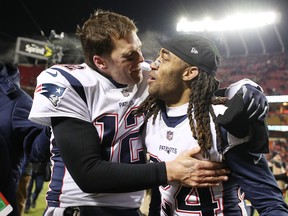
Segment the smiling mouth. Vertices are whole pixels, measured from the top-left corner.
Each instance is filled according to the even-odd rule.
[[[131,73],[129,74],[137,72],[138,74],[141,70],[141,68],[136,68],[138,69],[134,69],[128,72]]]

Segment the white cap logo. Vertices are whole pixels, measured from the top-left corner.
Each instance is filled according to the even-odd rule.
[[[198,54],[198,50],[194,47],[192,47],[191,52],[191,53]]]

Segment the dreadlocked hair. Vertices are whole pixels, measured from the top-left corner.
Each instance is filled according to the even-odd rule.
[[[153,116],[153,120],[152,124],[156,123],[155,122],[155,120],[160,110],[165,107],[165,103],[162,101],[150,95],[140,104],[140,105],[137,110],[136,110],[132,113],[137,116],[140,116],[141,114],[145,114],[144,123],[146,123],[151,116]]]
[[[212,105],[220,104],[224,104],[227,100],[227,98],[215,97],[213,93],[219,88],[219,82],[213,75],[202,70],[200,70],[197,77],[191,81],[191,91],[187,113],[188,113],[189,122],[193,137],[197,140],[200,147],[205,158],[209,158],[208,150],[210,150],[213,142],[212,138],[212,134],[210,124],[210,114],[215,125],[217,143],[217,147],[222,144],[222,140],[219,126],[216,122],[216,116],[214,111]]]
[[[203,156],[208,159],[209,155],[208,149],[210,150],[213,142],[212,138],[212,134],[210,124],[210,114],[215,125],[217,143],[217,146],[221,146],[222,140],[219,126],[216,122],[216,116],[214,111],[212,105],[224,104],[229,99],[225,97],[217,97],[213,94],[219,87],[219,82],[213,75],[206,72],[202,70],[199,70],[198,76],[193,79],[191,83],[191,93],[188,107],[187,112],[190,126],[193,136],[197,141],[202,150]],[[165,109],[165,104],[163,101],[149,95],[140,105],[137,110],[133,112],[134,115],[139,116],[142,114],[145,114],[144,122],[147,123],[148,119],[153,115],[153,120],[152,124],[154,124],[159,111]]]

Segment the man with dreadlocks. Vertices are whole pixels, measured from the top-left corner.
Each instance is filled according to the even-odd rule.
[[[259,124],[263,126],[264,119],[258,114],[258,119],[253,119],[254,113],[249,113],[249,106],[246,112],[241,112],[243,101],[247,97],[246,93],[248,88],[252,88],[256,91],[261,90],[257,84],[247,79],[242,80],[230,86],[225,92],[226,97],[217,97],[213,95],[219,86],[219,81],[214,77],[220,63],[220,55],[214,44],[206,38],[196,35],[179,35],[164,43],[155,62],[151,64],[151,70],[148,82],[148,89],[149,95],[139,108],[137,114],[145,113],[146,126],[144,130],[144,139],[151,162],[171,161],[179,154],[188,149],[200,147],[202,153],[198,154],[198,159],[214,161],[226,163],[231,171],[229,180],[214,187],[204,188],[187,187],[179,182],[170,182],[159,187],[160,193],[161,205],[155,205],[153,191],[151,204],[155,207],[150,208],[150,215],[160,215],[155,209],[159,209],[161,215],[193,215],[214,216],[223,215],[228,216],[247,215],[244,203],[244,194],[261,215],[288,215],[288,209],[286,204],[265,159],[261,153],[267,152],[267,145],[257,152],[251,143],[258,130],[264,130]],[[237,120],[242,115],[241,123],[238,128],[242,132],[236,132],[237,126],[231,126],[231,122]],[[259,101],[255,104],[261,106],[268,101]],[[225,107],[229,103],[229,108]],[[227,102],[230,97],[231,101]]]

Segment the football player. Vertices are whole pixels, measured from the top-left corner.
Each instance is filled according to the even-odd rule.
[[[210,216],[214,215],[237,216],[247,215],[243,198],[249,199],[260,215],[288,215],[288,207],[283,199],[282,194],[270,170],[263,154],[269,151],[268,137],[264,122],[268,104],[267,99],[260,97],[261,87],[250,80],[245,79],[233,84],[226,89],[217,91],[220,83],[215,77],[220,61],[220,55],[215,45],[207,38],[197,35],[184,34],[179,35],[164,43],[155,62],[150,65],[152,69],[148,81],[148,89],[149,95],[137,110],[138,114],[145,113],[146,126],[144,132],[144,137],[146,148],[152,162],[172,161],[180,154],[192,148],[201,148],[201,152],[197,156],[199,160],[222,162],[228,166],[231,171],[228,181],[222,183],[216,186],[204,188],[189,187],[178,182],[169,182],[158,187],[162,196],[158,196],[156,190],[152,192],[150,215],[159,215],[158,209],[163,216],[177,215],[181,216],[196,215]],[[215,97],[222,92],[224,97]],[[161,200],[161,204],[154,202]],[[157,195],[158,200],[153,197]]]

